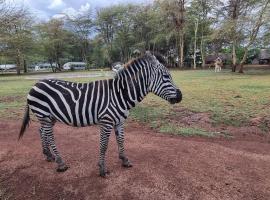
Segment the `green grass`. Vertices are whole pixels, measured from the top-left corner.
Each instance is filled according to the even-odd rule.
[[[159,130],[160,130],[161,133],[169,133],[177,135],[188,136],[195,136],[212,137],[217,136],[219,133],[208,131],[200,128],[190,127],[179,127],[172,124],[162,125]]]
[[[208,112],[212,113],[212,119],[218,124],[222,123],[237,126],[246,125],[252,117],[261,116],[270,116],[270,100],[269,96],[270,92],[270,74],[266,75],[233,74],[229,72],[221,73],[217,74],[209,71],[199,71],[193,75],[187,72],[175,75],[177,85],[183,85],[182,90],[183,90],[184,98],[182,105],[187,108],[196,112]],[[181,82],[181,76],[185,76],[188,77]]]
[[[134,119],[141,122],[145,123],[149,123],[158,121],[163,119],[167,112],[168,114],[169,112],[168,106],[163,108],[161,107],[157,108],[150,105],[146,106],[147,105],[141,106],[140,105],[133,108],[132,109],[130,113],[130,116]]]
[[[205,112],[210,113],[213,125],[218,125],[222,124],[234,126],[244,126],[249,124],[250,119],[257,117],[269,118],[270,114],[270,68],[268,71],[264,70],[249,71],[244,74],[232,73],[228,71],[224,71],[221,73],[215,73],[209,70],[187,71],[171,71],[174,81],[181,90],[183,94],[183,100],[180,104],[172,105],[152,94],[147,96],[143,102],[131,110],[131,118],[148,124],[152,127],[163,131],[167,129],[162,126],[173,123],[176,127],[175,121],[170,121],[170,117],[177,118],[182,117],[181,112],[183,108],[193,112]],[[22,117],[18,114],[21,113],[25,104],[26,96],[29,90],[37,80],[29,80],[25,79],[26,76],[0,76],[0,118],[13,118],[17,119]],[[205,134],[196,129],[198,128],[190,130],[189,127],[178,127],[179,131],[173,131],[176,132],[187,133],[201,135]],[[65,79],[71,81],[86,82],[102,78],[74,78],[72,79]],[[261,129],[268,130],[266,126],[262,124]]]
[[[180,88],[183,94],[183,101],[179,104],[171,106],[170,104],[153,95],[148,96],[139,106],[132,111],[136,118],[143,122],[145,121],[146,116],[148,116],[148,122],[155,125],[157,123],[159,128],[161,123],[170,123],[168,120],[168,115],[174,116],[176,118],[182,115],[177,111],[181,108],[185,108],[193,112],[205,112],[210,113],[214,125],[218,125],[223,124],[233,126],[246,126],[252,118],[259,117],[264,117],[269,118],[270,114],[270,68],[269,71],[251,71],[244,74],[232,73],[228,71],[220,73],[215,73],[211,71],[173,71],[172,74],[175,82]],[[269,131],[262,123],[263,131]],[[155,113],[156,113],[160,113],[157,118]]]

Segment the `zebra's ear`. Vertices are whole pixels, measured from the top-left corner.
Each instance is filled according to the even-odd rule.
[[[144,55],[145,58],[151,62],[156,62],[156,58],[155,57],[150,51],[146,51]]]
[[[153,55],[149,50],[145,52],[145,55],[149,56],[153,56]]]
[[[164,57],[164,56],[159,53],[154,53],[154,55],[159,62],[165,66],[167,65],[167,63]]]

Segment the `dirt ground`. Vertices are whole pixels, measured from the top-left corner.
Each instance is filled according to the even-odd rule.
[[[126,127],[126,151],[134,166],[128,169],[122,167],[118,159],[117,148],[114,135],[111,135],[109,147],[107,154],[107,165],[111,173],[107,178],[99,178],[97,165],[99,146],[99,132],[98,127],[77,128],[70,127],[60,124],[56,124],[55,129],[56,141],[61,154],[70,167],[65,173],[57,173],[55,163],[46,162],[41,152],[41,147],[38,132],[38,123],[32,122],[23,139],[19,143],[17,139],[19,128],[21,122],[0,120],[0,199],[16,199],[20,200],[27,199],[51,200],[56,199],[111,199],[181,199],[206,200],[217,199],[270,200],[270,137],[254,133],[251,137],[241,134],[233,138],[204,138],[194,137],[188,138],[179,136],[165,135],[160,134],[155,131],[131,121]]]

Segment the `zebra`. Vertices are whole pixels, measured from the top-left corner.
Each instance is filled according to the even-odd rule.
[[[108,144],[110,134],[114,129],[118,146],[119,159],[122,159],[122,166],[127,167],[132,167],[132,164],[125,153],[124,142],[124,123],[129,114],[129,110],[139,102],[141,102],[146,95],[151,92],[166,100],[172,104],[179,103],[182,99],[182,93],[173,82],[172,77],[166,67],[162,63],[160,58],[147,51],[144,55],[128,63],[123,70],[119,71],[114,78],[86,83],[78,83],[65,81],[54,79],[41,80],[34,85],[28,94],[26,108],[19,136],[19,140],[23,135],[30,120],[29,110],[31,110],[40,122],[40,129],[39,129],[42,145],[43,153],[47,161],[54,161],[57,165],[56,172],[62,172],[67,171],[68,167],[60,155],[56,147],[53,131],[53,127],[56,122],[61,122],[71,126],[80,127],[88,126],[97,124],[100,128],[100,149],[98,165],[99,169],[99,175],[104,178],[109,172],[106,167],[105,160],[105,156]]]

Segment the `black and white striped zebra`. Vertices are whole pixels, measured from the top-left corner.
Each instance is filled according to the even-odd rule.
[[[112,79],[95,81],[88,83],[77,83],[58,80],[41,80],[31,89],[27,97],[27,106],[19,136],[21,138],[30,119],[29,112],[29,107],[37,117],[41,124],[40,133],[42,144],[43,152],[48,161],[55,161],[57,164],[57,171],[64,171],[68,168],[57,150],[52,129],[57,120],[71,126],[81,127],[95,124],[99,125],[101,130],[100,137],[100,144],[99,171],[101,176],[105,176],[108,172],[105,165],[105,155],[111,131],[114,129],[119,149],[119,157],[122,161],[123,167],[131,167],[132,165],[125,154],[124,145],[124,134],[123,125],[125,120],[128,116],[129,110],[139,102],[150,92],[152,92],[157,95],[173,104],[181,101],[182,95],[179,89],[174,85],[170,74],[166,67],[152,54],[148,52],[145,55],[131,62]]]

